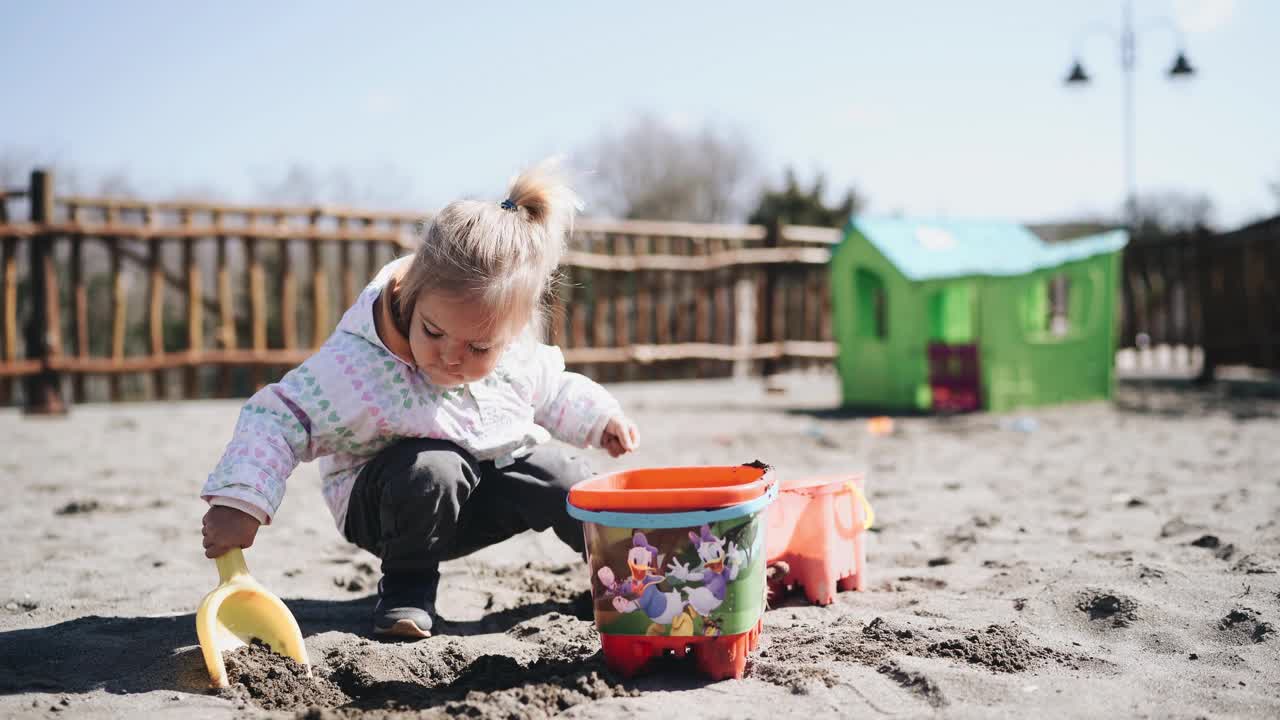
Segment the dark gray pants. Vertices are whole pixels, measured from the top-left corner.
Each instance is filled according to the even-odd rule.
[[[344,531],[348,540],[382,558],[382,573],[417,573],[434,570],[441,561],[460,557],[524,531],[553,528],[558,537],[579,553],[585,548],[581,523],[567,515],[566,498],[570,486],[591,475],[586,463],[574,453],[543,445],[500,470],[491,462],[479,462],[456,444],[443,440],[405,439],[385,448],[364,467],[356,479],[349,502]]]

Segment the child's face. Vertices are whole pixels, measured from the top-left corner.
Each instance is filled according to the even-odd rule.
[[[480,380],[491,372],[522,323],[511,322],[509,318],[496,318],[489,308],[471,299],[447,294],[427,292],[420,296],[414,308],[409,340],[415,363],[434,385],[452,387]]]

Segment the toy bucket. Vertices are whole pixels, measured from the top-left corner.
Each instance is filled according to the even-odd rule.
[[[568,496],[569,514],[583,522],[595,615],[607,664],[624,675],[632,675],[660,654],[693,655],[700,671],[714,679],[743,676],[747,653],[757,645],[765,599],[766,510],[780,489],[769,468],[757,464],[732,467],[690,467],[634,470],[590,479],[573,486]]]
[[[788,572],[774,580],[774,590],[784,590],[799,585],[811,602],[823,605],[833,602],[837,590],[862,590],[865,585],[865,532],[874,525],[874,512],[864,493],[864,477],[860,474],[782,480],[779,498],[768,510],[767,559],[769,564],[785,563]]]

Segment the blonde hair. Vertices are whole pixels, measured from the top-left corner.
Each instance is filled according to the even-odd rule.
[[[576,211],[581,209],[580,200],[564,179],[559,163],[552,158],[524,171],[511,182],[504,201],[461,200],[449,204],[433,218],[400,284],[395,301],[395,325],[408,337],[413,310],[422,293],[440,292],[480,302],[498,317],[528,312],[535,336],[540,336],[544,319],[544,300],[554,286],[556,273]]]

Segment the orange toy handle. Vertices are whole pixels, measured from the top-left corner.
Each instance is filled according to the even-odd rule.
[[[857,501],[862,507],[865,519],[863,526],[863,531],[868,531],[874,526],[875,516],[874,510],[859,486],[854,482],[850,481],[846,485],[853,494]]]
[[[869,530],[874,525],[875,515],[874,511],[861,489],[855,481],[850,480],[844,483],[842,488],[833,494],[834,521],[841,537],[851,539],[859,532]],[[850,508],[850,521],[847,526],[841,521],[838,506],[838,496],[844,494],[845,488],[850,492],[854,501]],[[858,510],[859,504],[863,510],[864,520],[860,527],[857,521]]]

